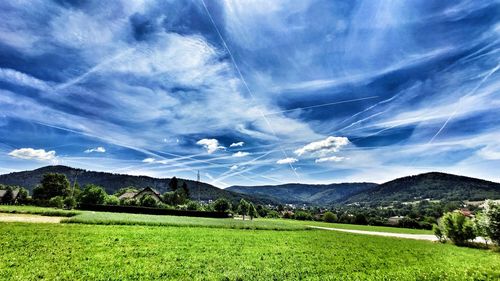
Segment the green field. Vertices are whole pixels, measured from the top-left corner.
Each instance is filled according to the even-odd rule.
[[[308,229],[307,226],[319,226],[346,229],[413,234],[432,234],[432,232],[427,230],[409,229],[393,227],[373,226],[330,223],[281,219],[265,219],[261,218],[250,221],[244,221],[233,219],[220,219],[172,216],[163,216],[138,214],[112,213],[85,211],[70,211],[51,208],[46,208],[31,206],[12,206],[0,205],[0,212],[11,213],[34,214],[71,217],[64,220],[65,223],[98,224],[105,225],[136,225],[159,226],[191,226],[244,229],[260,229],[283,230],[303,230]]]
[[[249,230],[235,229],[190,227],[110,226],[101,225],[0,223],[0,280],[33,280],[37,279],[56,280],[194,280],[498,280],[500,276],[500,254],[489,251],[457,247],[452,245],[410,240],[359,235],[322,230],[295,231]]]

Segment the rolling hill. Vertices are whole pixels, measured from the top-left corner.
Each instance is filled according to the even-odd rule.
[[[282,203],[297,204],[326,205],[335,202],[340,202],[345,200],[355,194],[366,192],[378,186],[374,183],[350,183],[328,184],[323,185],[319,184],[316,185],[292,183],[292,184],[258,186],[232,186],[225,189],[227,190],[247,194],[258,195],[272,198]]]
[[[158,192],[163,193],[169,190],[168,184],[171,179],[165,178],[156,178],[145,176],[136,176],[84,170],[60,165],[54,166],[47,166],[30,171],[17,172],[0,175],[0,184],[21,186],[26,188],[31,192],[35,186],[39,183],[45,173],[58,173],[65,174],[72,184],[76,177],[78,182],[82,187],[87,184],[95,184],[103,187],[109,195],[121,188],[129,186],[133,186],[137,188],[151,187],[157,190]],[[268,204],[272,204],[276,202],[268,198],[250,195],[241,194],[227,190],[220,189],[212,185],[200,182],[198,186],[195,181],[179,179],[186,182],[190,191],[192,198],[207,201],[223,197],[228,199],[233,202],[238,202],[242,197],[255,203]]]
[[[500,199],[500,184],[494,182],[473,178],[443,173],[432,172],[418,175],[399,178],[382,184],[368,183],[347,183],[320,185],[300,184],[293,184],[258,186],[231,186],[225,190],[268,197],[283,203],[320,205],[360,203],[379,204],[398,202],[409,202],[423,199],[456,201],[469,200]]]
[[[370,190],[356,194],[346,199],[343,203],[366,202],[372,203],[395,202],[409,202],[423,199],[456,201],[467,200],[474,201],[488,199],[500,199],[500,184],[494,182],[468,177],[436,172],[432,172],[411,176],[403,177],[381,184]]]

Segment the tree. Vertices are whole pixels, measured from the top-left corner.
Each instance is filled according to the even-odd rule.
[[[243,219],[244,221],[245,219],[245,215],[247,215],[249,210],[249,206],[248,202],[243,199],[241,199],[239,204],[238,207],[238,214],[242,215]]]
[[[27,202],[28,198],[28,190],[27,190],[24,188],[19,187],[18,189],[19,189],[17,197],[18,204],[19,203],[23,204]]]
[[[483,212],[483,223],[486,231],[485,231],[487,235],[492,241],[498,245],[500,245],[500,203],[495,203],[491,200],[487,200]]]
[[[60,196],[65,197],[71,194],[70,184],[67,178],[64,174],[49,173],[44,175],[41,181],[40,185],[34,188],[33,193],[33,198],[41,200],[48,200],[53,197]]]
[[[151,195],[147,194],[146,193],[139,201],[141,206],[146,207],[155,207],[157,206],[157,202]]]
[[[173,177],[172,177],[168,184],[170,188],[170,190],[175,191],[177,190],[178,186],[178,180],[175,176]]]
[[[80,196],[79,200],[81,204],[88,205],[99,205],[104,204],[106,199],[108,195],[107,194],[102,187],[95,185],[91,184],[87,184],[89,185],[86,185]]]
[[[249,215],[251,220],[253,220],[253,218],[258,216],[258,215],[257,211],[255,207],[252,203],[248,203],[248,215]]]
[[[323,219],[325,222],[332,223],[336,222],[338,220],[337,215],[333,213],[328,211],[329,212],[325,212],[323,216]]]
[[[77,198],[80,196],[81,190],[80,186],[76,178],[75,179],[75,180],[73,184],[72,191],[71,193],[72,197]]]
[[[231,208],[231,204],[227,199],[223,198],[219,198],[213,203],[213,207],[216,212],[228,212]]]
[[[441,218],[440,227],[443,234],[455,244],[458,245],[463,245],[469,240],[473,240],[476,236],[474,229],[474,225],[470,219],[459,212],[448,212]]]
[[[190,197],[190,194],[187,183],[185,182],[183,182],[182,187],[182,189],[185,195],[186,199]]]

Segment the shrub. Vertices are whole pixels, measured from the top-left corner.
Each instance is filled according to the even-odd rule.
[[[63,202],[66,209],[71,209],[75,208],[77,203],[74,197],[69,197],[65,198]]]
[[[279,218],[279,214],[278,212],[274,210],[271,210],[267,212],[266,217],[269,218]]]
[[[313,220],[313,219],[312,215],[308,212],[302,211],[298,211],[294,214],[294,218],[297,220]]]
[[[198,202],[194,201],[189,201],[187,205],[187,210],[200,210],[202,209],[201,206]]]
[[[108,196],[107,194],[102,187],[95,185],[91,184],[87,184],[89,185],[86,185],[80,196],[80,203],[86,205],[95,205],[104,204]]]
[[[144,207],[156,207],[157,205],[157,201],[150,195],[144,195],[140,200],[140,205]]]
[[[64,203],[63,198],[62,196],[55,196],[57,197],[52,197],[49,201],[49,206],[61,209],[64,207]]]
[[[337,215],[331,212],[326,212],[325,214],[324,212],[323,219],[324,221],[329,223],[333,223],[337,221],[338,220]]]
[[[455,244],[460,245],[464,245],[468,240],[472,240],[476,237],[474,229],[474,225],[470,219],[459,212],[448,212],[441,218],[440,227],[444,235],[449,239]]]
[[[438,238],[439,242],[444,242],[446,239],[441,228],[436,224],[434,224],[432,228],[432,230],[435,236]]]
[[[106,205],[119,205],[120,203],[120,201],[117,196],[111,195],[110,195],[106,197],[105,202]]]

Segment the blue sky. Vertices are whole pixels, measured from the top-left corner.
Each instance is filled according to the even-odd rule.
[[[0,80],[0,173],[30,169],[52,164],[60,164],[94,170],[165,177],[175,176],[194,179],[198,169],[203,180],[223,188],[230,185],[276,184],[288,182],[321,183],[352,181],[382,182],[401,176],[431,171],[441,171],[500,181],[500,1],[281,1],[128,1],[14,1],[4,0],[0,5]]]

